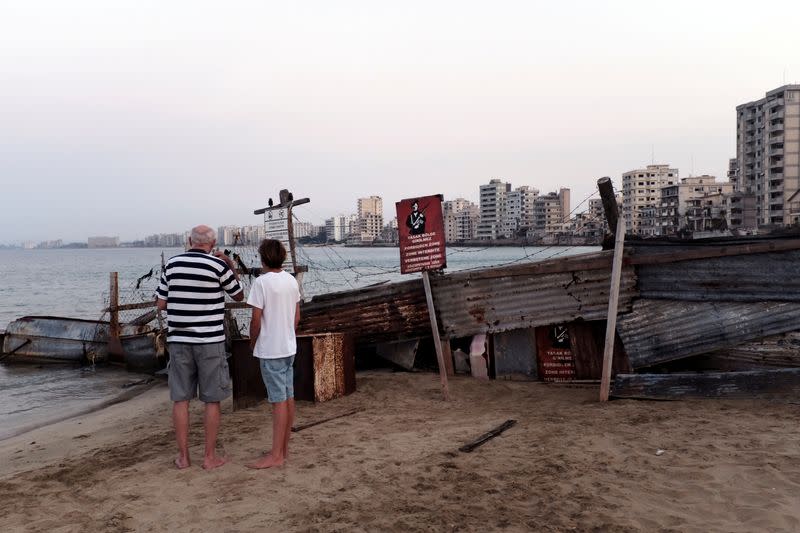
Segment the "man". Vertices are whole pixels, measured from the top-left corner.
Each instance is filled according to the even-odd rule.
[[[237,301],[243,300],[244,296],[234,264],[229,257],[218,251],[212,254],[217,239],[213,228],[201,225],[192,229],[187,252],[173,257],[166,263],[157,292],[157,307],[159,311],[166,310],[168,327],[167,341],[170,358],[168,378],[171,399],[173,403],[173,418],[179,454],[174,463],[180,470],[191,465],[188,448],[189,420],[189,401],[196,396],[199,387],[199,398],[204,404],[205,452],[203,469],[212,469],[225,464],[225,458],[216,454],[216,441],[220,423],[220,402],[230,395],[230,381],[225,349],[224,318],[224,291]]]
[[[408,216],[406,220],[406,225],[409,229],[409,233],[412,235],[419,235],[425,233],[425,216],[423,212],[419,211],[418,201],[414,200],[412,204],[412,211]]]

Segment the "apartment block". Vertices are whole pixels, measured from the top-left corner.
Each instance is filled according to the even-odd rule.
[[[349,222],[349,217],[344,215],[338,215],[325,220],[325,228],[326,236],[328,241],[344,241],[350,233]]]
[[[481,185],[479,189],[480,215],[480,221],[477,231],[477,239],[496,239],[504,235],[502,228],[503,219],[505,215],[507,195],[511,190],[511,184],[498,179],[491,179],[488,184]]]
[[[800,148],[800,85],[785,85],[766,93],[765,98],[737,106],[737,153],[735,170],[734,192],[739,204],[736,215],[730,214],[731,226],[746,228],[753,218],[746,215],[751,203],[755,208],[755,224],[759,226],[768,225],[786,225],[797,223],[800,218]]]
[[[477,234],[478,225],[480,220],[480,208],[472,202],[462,198],[458,198],[454,200],[449,200],[442,203],[443,218],[446,242],[455,242],[475,239]]]
[[[677,184],[661,187],[659,203],[652,215],[652,221],[648,219],[645,229],[640,230],[640,235],[657,236],[676,235],[682,230],[694,232],[721,230],[727,225],[724,208],[724,196],[732,194],[733,184],[729,182],[718,182],[714,176],[702,175],[683,178]],[[643,220],[647,218],[643,211]]]
[[[502,222],[502,229],[503,233],[506,238],[512,238],[517,236],[520,230],[526,230],[534,226],[534,203],[539,194],[539,190],[528,186],[521,186],[507,193],[506,207]]]
[[[533,209],[533,221],[532,228],[535,235],[553,235],[565,231],[565,224],[568,224],[570,212],[570,189],[566,188],[561,188],[558,193],[552,192],[545,195],[539,195],[534,202]]]
[[[622,177],[623,189],[622,193],[623,199],[622,215],[626,225],[626,233],[642,235],[641,227],[640,229],[644,207],[656,207],[660,201],[660,195],[662,187],[678,183],[679,170],[664,164],[654,164],[642,169],[632,170],[624,173]],[[648,222],[648,233],[655,226]],[[650,218],[654,217],[653,211],[649,211]]]

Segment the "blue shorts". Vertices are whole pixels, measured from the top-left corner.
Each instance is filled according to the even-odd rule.
[[[260,368],[263,381],[267,390],[269,403],[278,403],[286,401],[294,397],[293,379],[294,375],[293,369],[294,355],[286,357],[273,359],[260,359]]]

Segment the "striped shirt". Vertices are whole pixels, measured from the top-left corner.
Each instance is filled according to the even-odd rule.
[[[223,323],[224,315],[224,291],[233,296],[243,291],[232,271],[224,261],[198,249],[192,249],[185,253],[170,258],[162,272],[160,283],[156,292],[158,298],[167,301],[168,342],[173,342],[198,344],[223,342],[225,338]]]

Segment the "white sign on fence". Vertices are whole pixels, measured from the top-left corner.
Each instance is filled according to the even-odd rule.
[[[285,207],[268,208],[264,213],[265,238],[281,241],[287,252],[287,257],[283,266],[284,270],[291,272],[293,271],[291,259],[291,253],[289,231],[289,218],[288,220],[289,210]]]

